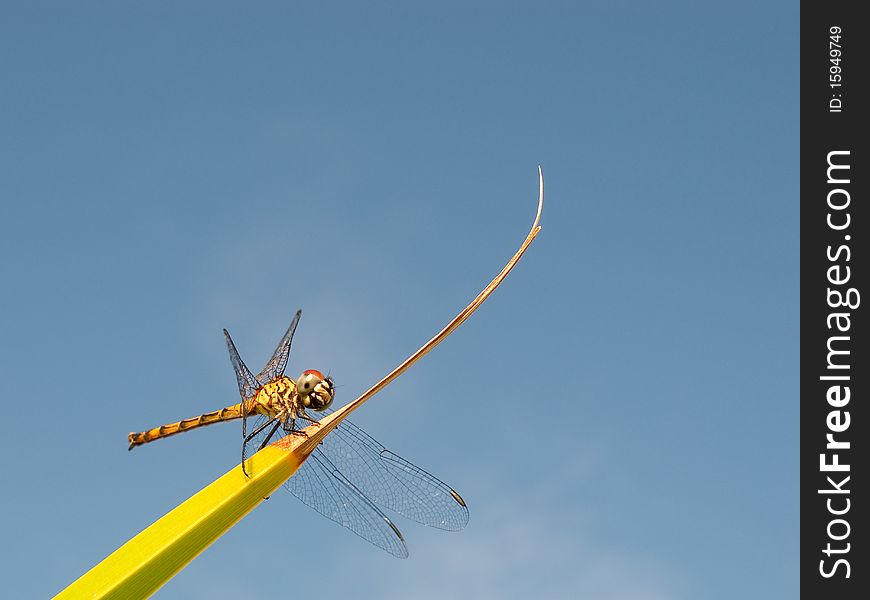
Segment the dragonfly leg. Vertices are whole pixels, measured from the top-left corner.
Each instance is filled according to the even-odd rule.
[[[302,409],[297,412],[297,417],[307,421],[313,425],[319,426],[320,422],[308,416]]]
[[[274,435],[279,427],[282,423],[282,420],[276,417],[275,420],[276,421],[274,425],[268,434],[260,445],[258,451],[263,449]],[[268,500],[270,496],[265,496],[263,500]],[[272,421],[270,421],[265,424],[267,424]]]
[[[285,434],[303,436],[307,436],[307,433],[301,429],[297,429],[295,423],[295,419],[289,419],[284,425],[283,427]]]
[[[258,427],[244,438],[242,448],[242,469],[244,474],[248,479],[250,476],[247,472],[245,466],[247,444],[258,434],[275,421],[277,421],[276,426],[281,422],[274,416],[273,418],[265,422],[260,426]]]
[[[276,420],[276,422],[263,441],[259,446],[258,451],[263,449],[269,442],[274,435],[278,428],[281,424],[281,420]]]

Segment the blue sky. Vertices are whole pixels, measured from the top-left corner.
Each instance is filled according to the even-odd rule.
[[[287,374],[314,367],[334,374],[340,405],[368,387],[451,318],[517,249],[534,215],[539,161],[548,183],[541,234],[513,275],[482,309],[446,342],[359,412],[355,421],[391,448],[456,486],[471,507],[467,530],[447,534],[397,519],[412,553],[407,561],[394,560],[281,492],[263,504],[159,592],[157,598],[267,598],[282,595],[369,598],[525,598],[667,599],[794,598],[798,591],[798,3],[496,3],[256,4],[188,3],[5,4],[0,17],[0,270],[2,282],[0,369],[8,411],[0,452],[6,484],[0,500],[4,591],[11,597],[50,597],[163,513],[233,466],[239,455],[239,428],[227,423],[127,453],[126,433],[235,403],[237,395],[220,328],[230,329],[243,357],[258,370],[298,307],[304,310]]]

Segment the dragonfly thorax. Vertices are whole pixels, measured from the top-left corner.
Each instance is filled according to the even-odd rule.
[[[288,409],[295,401],[297,395],[295,382],[290,378],[281,376],[267,383],[260,388],[254,400],[256,408],[251,412],[256,412],[272,416]]]
[[[253,401],[253,406],[247,410],[251,413],[255,412],[272,417],[282,415],[286,418],[296,418],[299,412],[309,408],[316,411],[323,411],[332,403],[334,396],[334,385],[332,379],[315,370],[309,370],[302,373],[296,381],[286,376],[279,376],[261,387]]]

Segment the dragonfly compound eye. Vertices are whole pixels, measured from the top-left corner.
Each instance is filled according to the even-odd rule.
[[[334,385],[331,378],[323,376],[321,372],[314,370],[309,370],[302,373],[296,383],[296,388],[303,406],[319,411],[326,409],[332,403],[334,396]]]
[[[303,372],[296,382],[296,386],[298,394],[303,397],[307,396],[314,395],[317,390],[322,390],[326,379],[321,372],[311,369]],[[316,409],[316,400],[312,405]],[[330,383],[328,387],[332,388]]]
[[[317,370],[305,370],[296,381],[297,390],[302,394],[307,394],[311,392],[319,381],[323,379],[322,375]]]

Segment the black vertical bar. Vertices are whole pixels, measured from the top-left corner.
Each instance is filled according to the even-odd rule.
[[[868,527],[870,492],[870,478],[866,458],[870,437],[870,367],[865,350],[868,346],[867,311],[870,307],[870,289],[866,285],[870,263],[867,254],[870,212],[870,159],[867,122],[870,105],[866,82],[870,68],[867,58],[870,22],[857,14],[862,3],[815,1],[801,3],[801,400],[801,594],[808,598],[854,599],[870,597],[870,533]]]

